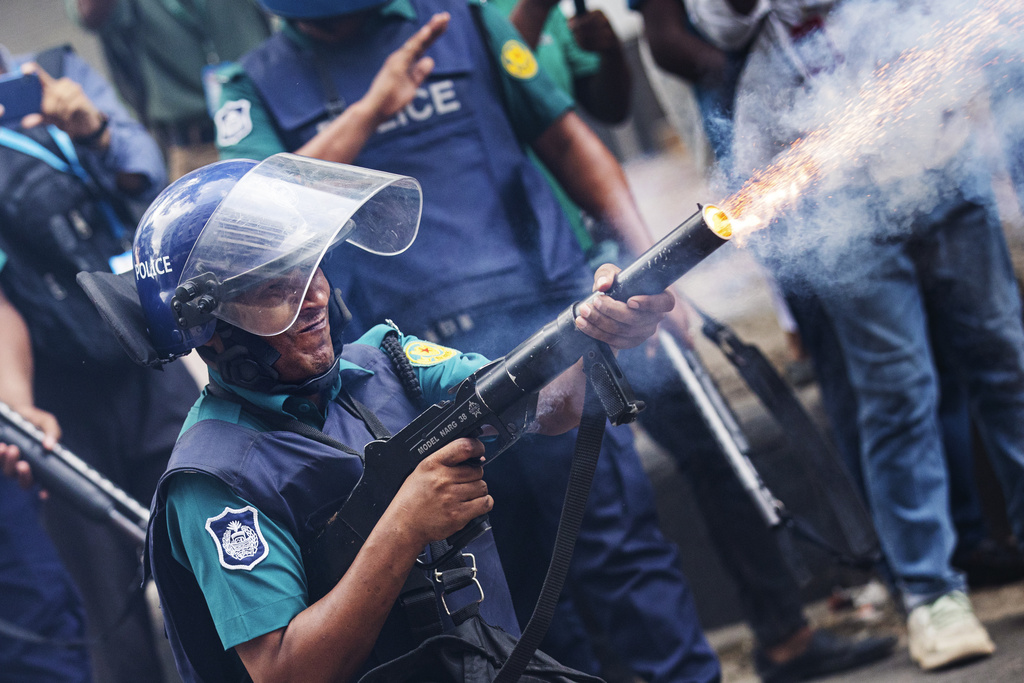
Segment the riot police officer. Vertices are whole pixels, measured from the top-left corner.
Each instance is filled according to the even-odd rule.
[[[358,452],[378,431],[376,423],[396,432],[422,409],[405,394],[400,375],[411,370],[426,402],[436,400],[487,359],[398,334],[391,326],[379,325],[343,348],[338,339],[346,320],[330,280],[332,248],[343,241],[379,256],[404,252],[415,236],[419,221],[419,185],[412,179],[283,154],[258,162],[242,160],[217,163],[182,177],[161,194],[143,217],[135,239],[135,283],[114,277],[104,280],[117,290],[138,293],[146,329],[126,318],[135,307],[113,303],[102,310],[134,333],[138,361],[158,366],[196,348],[210,369],[211,382],[189,415],[154,501],[147,557],[161,595],[167,631],[184,680],[228,680],[245,670],[255,679],[288,672],[304,680],[342,680],[404,653],[409,635],[384,625],[425,544],[448,536],[493,507],[479,460],[484,448],[476,439],[460,439],[425,458],[399,489],[343,577],[320,600],[311,598],[303,552],[319,527],[347,497],[363,471]],[[579,328],[616,348],[637,345],[650,335],[673,302],[669,294],[617,302],[606,297],[580,313]],[[471,595],[430,594],[438,609],[455,615],[458,599],[479,602],[481,617],[513,634],[518,630],[492,537],[488,531],[466,546],[475,560]],[[579,368],[570,368],[541,393],[537,421],[542,432],[560,433],[577,422],[583,379]],[[282,427],[279,418],[300,422],[354,448],[347,452]],[[595,288],[610,287],[615,268],[607,265],[598,272]],[[386,352],[389,337],[397,339],[400,367]]]

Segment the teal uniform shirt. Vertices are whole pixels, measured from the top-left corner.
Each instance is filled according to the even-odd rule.
[[[555,86],[543,69],[538,71],[535,59],[500,9],[487,2],[469,0],[470,4],[479,6],[481,19],[495,60],[506,68],[499,69],[506,108],[517,136],[524,144],[529,144],[574,104],[568,90]],[[256,88],[240,64],[226,64],[218,70],[216,92],[211,93],[211,100],[218,104],[214,119],[218,129],[217,144],[222,159],[237,158],[262,159],[276,153],[289,151],[281,140]],[[409,0],[391,0],[371,16],[362,32],[372,32],[377,22],[400,20],[424,23],[430,17],[420,17]],[[281,28],[284,35],[301,47],[311,46],[312,40],[287,23]],[[523,70],[518,72],[515,64],[509,64],[509,58],[518,56],[507,49],[511,41],[516,41]]]
[[[541,68],[564,93],[574,95],[574,80],[596,74],[600,68],[600,55],[582,49],[575,40],[566,18],[558,6],[551,10],[543,27],[534,53]],[[497,8],[506,18],[512,11],[519,0],[488,0],[488,4]]]
[[[252,506],[216,478],[200,473],[178,472],[168,482],[167,519],[173,557],[195,575],[204,595],[225,650],[285,626],[308,605],[306,579],[299,544],[285,528],[256,509],[254,515],[268,552],[249,569],[221,565],[218,540],[208,528],[208,521],[220,515],[225,509],[242,510]],[[420,383],[426,403],[438,402],[448,397],[448,391],[488,360],[479,354],[465,354],[409,336],[401,336],[401,342]],[[232,391],[264,408],[286,413],[318,428],[323,426],[324,416],[312,402],[300,397],[262,394],[231,387]],[[262,425],[241,411],[240,406],[209,396],[205,391],[193,408],[182,432],[199,420],[216,419],[263,430]],[[379,347],[383,336],[393,328],[378,324],[355,342]],[[372,373],[342,359],[343,369]],[[211,379],[218,381],[218,375],[211,370]]]
[[[550,11],[539,38],[538,44],[534,51],[540,67],[562,91],[575,98],[575,80],[596,74],[600,68],[600,55],[584,50],[577,44],[565,16],[557,5]],[[580,207],[574,202],[534,152],[530,150],[530,158],[541,170],[566,214],[582,249],[587,252],[595,244],[584,223]],[[512,11],[519,0],[489,0],[488,4],[494,6],[507,17]]]

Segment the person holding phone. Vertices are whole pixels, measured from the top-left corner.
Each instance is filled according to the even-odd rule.
[[[124,262],[139,204],[148,203],[166,183],[163,159],[155,142],[120,104],[111,86],[68,48],[57,48],[10,60],[4,71],[23,74],[39,84],[38,98],[9,99],[0,94],[0,105],[30,112],[23,117],[7,116],[0,128],[0,399],[53,437],[62,432],[62,443],[136,499],[148,502],[168,458],[179,426],[199,391],[185,367],[152,374],[130,363],[74,279],[79,270],[118,269]],[[138,585],[138,552],[113,529],[87,519],[54,495],[43,506],[43,522],[84,603],[93,681],[162,681],[162,670],[145,600],[130,588]],[[0,660],[29,668],[19,680],[88,681],[91,673],[80,633],[77,639],[78,660],[51,671],[67,652],[62,647],[74,633],[20,620],[45,605],[60,615],[76,609],[73,599],[60,605],[41,601],[64,595],[50,573],[36,571],[35,562],[43,555],[55,561],[49,540],[40,532],[29,534],[24,530],[37,523],[32,506],[25,503],[14,516],[0,515],[0,538],[18,538],[14,547],[0,545],[0,593],[17,584],[20,603],[0,599],[0,617],[26,626],[45,639],[32,659],[17,651],[10,659],[6,648],[22,648],[25,642],[0,639]],[[38,593],[40,600],[20,599]],[[21,606],[21,615],[6,611]]]
[[[129,104],[155,137],[166,157],[169,177],[173,180],[190,171],[217,160],[213,127],[204,96],[204,70],[213,65],[234,60],[258,44],[270,34],[270,22],[254,0],[167,1],[163,0],[65,0],[66,13],[71,20],[97,37],[102,46],[108,69],[122,99]]]

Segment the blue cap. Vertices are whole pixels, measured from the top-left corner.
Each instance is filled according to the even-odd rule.
[[[389,0],[259,0],[260,4],[271,13],[285,18],[296,19],[319,19],[350,14],[385,4]]]

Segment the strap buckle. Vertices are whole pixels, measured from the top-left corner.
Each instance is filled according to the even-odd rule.
[[[481,603],[484,599],[484,592],[482,586],[477,577],[477,565],[474,553],[465,552],[461,554],[463,558],[469,558],[471,566],[445,570],[434,569],[434,580],[445,587],[441,592],[441,598],[442,604],[447,614],[450,616],[453,614],[446,601],[449,586],[445,584],[445,574],[469,569],[469,574],[468,578],[456,578],[456,581],[463,584],[454,588],[455,591],[474,585],[479,594],[477,599],[468,604]]]

